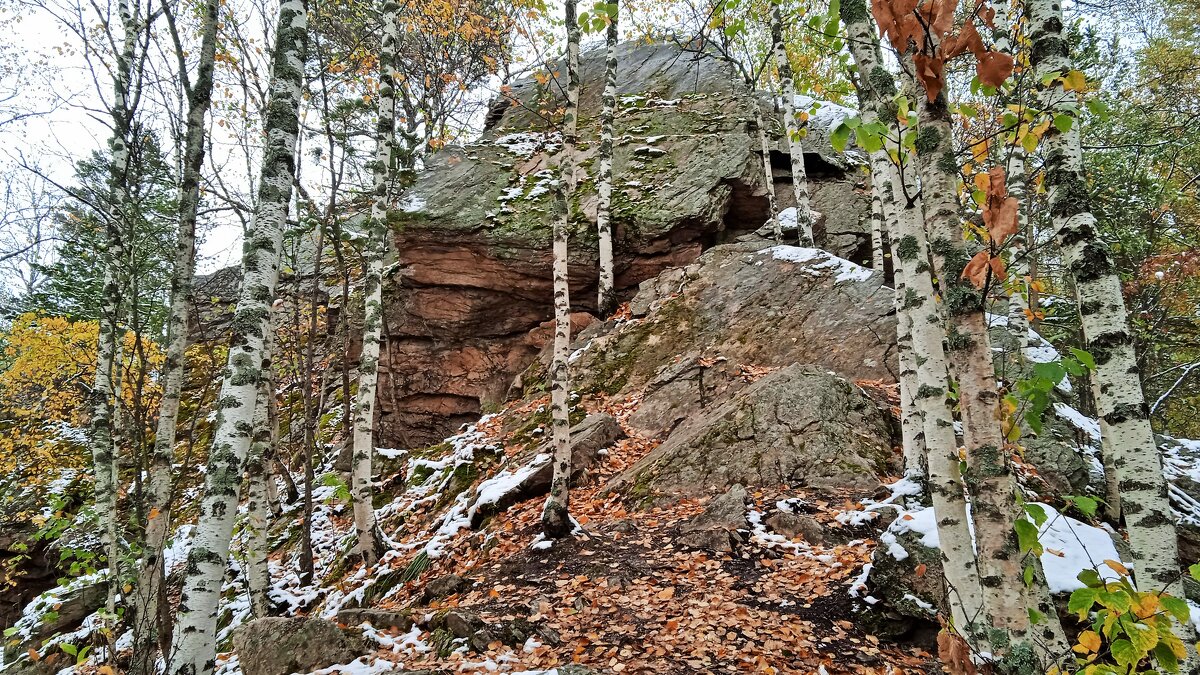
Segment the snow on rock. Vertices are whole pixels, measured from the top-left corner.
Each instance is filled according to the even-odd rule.
[[[794,94],[793,99],[793,106],[795,110],[808,112],[811,120],[817,122],[823,128],[833,129],[837,124],[849,118],[858,116],[858,112],[850,108],[826,101],[821,101],[803,94]]]
[[[409,195],[399,202],[398,207],[405,212],[418,212],[423,210],[426,206],[426,201],[418,195]]]
[[[779,245],[763,250],[778,260],[803,264],[808,264],[809,269],[813,271],[813,276],[820,276],[826,273],[833,273],[836,284],[845,281],[865,281],[871,278],[873,271],[820,249],[783,245]]]
[[[1183,487],[1200,485],[1200,441],[1162,436],[1159,443],[1162,454],[1164,475],[1167,477],[1169,494],[1173,509],[1182,523],[1195,527],[1200,527],[1200,501],[1195,496],[1195,490],[1189,492]]]
[[[1055,402],[1053,406],[1055,414],[1060,418],[1068,422],[1086,434],[1095,443],[1099,443],[1101,439],[1101,432],[1098,420],[1086,416],[1076,410],[1070,406],[1065,404]]]

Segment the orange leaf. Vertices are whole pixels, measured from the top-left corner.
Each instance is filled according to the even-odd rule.
[[[656,597],[661,600],[666,600],[670,599],[674,596],[675,592],[675,587],[669,587],[661,591],[656,594]]]
[[[1086,630],[1079,634],[1078,643],[1086,648],[1087,648],[1089,652],[1098,652],[1101,645],[1101,637],[1095,632],[1090,630]]]
[[[937,57],[929,57],[922,54],[917,54],[913,57],[916,70],[916,77],[920,80],[923,87],[926,91],[928,100],[933,102],[940,93],[944,85],[944,63],[942,59]]]
[[[1014,197],[1008,197],[997,205],[989,204],[989,208],[984,211],[984,222],[992,241],[999,245],[1008,237],[1016,233],[1018,228],[1018,215],[1019,203]]]
[[[919,578],[924,576],[927,571],[927,565],[921,562],[915,569],[916,576]]]
[[[1118,561],[1107,559],[1102,562],[1107,566],[1120,575],[1125,576],[1129,576],[1129,571],[1123,564]]]
[[[982,289],[986,281],[990,255],[986,249],[976,254],[966,266],[962,273],[962,278],[967,280],[978,289]]]
[[[1002,52],[994,51],[987,51],[977,56],[977,74],[981,82],[987,85],[999,88],[1008,77],[1012,74],[1014,62],[1011,56]]]

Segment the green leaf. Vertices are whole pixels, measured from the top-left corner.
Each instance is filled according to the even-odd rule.
[[[3,635],[5,637],[10,637],[16,633],[19,629],[14,626],[8,628],[4,630]]]
[[[1019,121],[1019,117],[1014,113],[1010,111],[1006,111],[1002,117],[1002,125],[1007,128],[1012,128],[1016,127]]]
[[[1129,640],[1119,639],[1111,643],[1110,648],[1110,652],[1113,658],[1118,664],[1125,668],[1129,668],[1140,660],[1141,656],[1133,645]]]
[[[1048,520],[1048,516],[1044,508],[1036,504],[1028,504],[1022,504],[1023,510],[1027,513],[1029,517],[1038,528],[1042,527]]]
[[[975,118],[978,114],[976,109],[972,106],[967,104],[959,104],[959,112],[963,115],[968,118]]]
[[[844,151],[850,138],[851,128],[843,121],[836,126],[830,136],[830,141],[833,148],[839,152]]]
[[[1018,519],[1014,525],[1018,538],[1019,546],[1022,552],[1035,551],[1040,554],[1041,548],[1038,538],[1038,528],[1028,520]]]
[[[1200,581],[1200,563],[1197,563],[1189,566],[1189,572],[1193,579]]]
[[[1077,579],[1083,583],[1089,588],[1101,588],[1104,586],[1104,582],[1097,571],[1089,568],[1082,571],[1077,575]]]
[[[1032,565],[1026,565],[1023,570],[1023,579],[1024,583],[1027,587],[1031,587],[1033,585],[1035,578],[1035,572]]]
[[[1085,587],[1072,592],[1068,602],[1068,612],[1077,615],[1080,620],[1084,620],[1094,604],[1099,592],[1096,588]]]
[[[847,126],[852,129],[857,129],[861,125],[862,121],[860,117],[854,116],[856,117],[848,117],[843,119],[842,122]]]
[[[1089,370],[1095,371],[1096,365],[1093,356],[1088,352],[1084,350],[1076,348],[1071,348],[1070,350],[1073,356],[1085,367]]]
[[[1098,99],[1089,99],[1086,103],[1087,108],[1091,114],[1095,115],[1102,121],[1107,120],[1110,114],[1108,107],[1104,102]]]
[[[1168,672],[1179,672],[1179,663],[1178,659],[1170,647],[1164,643],[1159,643],[1153,650],[1153,655],[1160,670],[1164,670]]]
[[[1038,625],[1042,623],[1045,617],[1045,615],[1038,611],[1031,608],[1030,607],[1027,611],[1029,619],[1031,625]]]
[[[1157,629],[1144,623],[1134,621],[1130,621],[1125,627],[1130,640],[1134,647],[1140,653],[1139,659],[1150,652],[1159,642],[1159,635]]]
[[[71,644],[67,643],[61,643],[59,646],[62,651],[69,655],[73,657],[77,655],[78,651],[77,647]]]
[[[1061,363],[1068,374],[1073,377],[1080,377],[1086,374],[1086,370],[1077,360],[1066,358],[1061,359]]]
[[[1039,139],[1034,134],[1026,134],[1021,141],[1022,147],[1029,153],[1033,153],[1037,147]]]
[[[1036,376],[1050,381],[1056,384],[1060,383],[1066,375],[1066,370],[1060,362],[1048,362],[1046,363],[1038,363],[1034,364],[1032,370]]]
[[[1110,591],[1098,589],[1097,601],[1103,606],[1120,614],[1124,614],[1130,610],[1132,606],[1132,601],[1128,594],[1123,591]]]
[[[1072,496],[1067,499],[1081,512],[1088,517],[1094,517],[1097,511],[1099,503],[1097,499],[1085,496]]]
[[[1070,131],[1074,120],[1072,116],[1067,114],[1059,114],[1054,116],[1053,123],[1056,129],[1063,133]]]
[[[881,136],[869,133],[864,133],[864,129],[860,128],[855,137],[856,144],[866,152],[871,153],[879,151],[883,146],[883,140]]]
[[[1159,599],[1160,604],[1173,616],[1181,623],[1187,623],[1190,618],[1190,608],[1187,602],[1180,598],[1163,594]]]

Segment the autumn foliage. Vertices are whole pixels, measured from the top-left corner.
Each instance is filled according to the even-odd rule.
[[[0,471],[20,481],[38,483],[55,478],[59,469],[76,469],[88,466],[90,459],[86,435],[88,420],[86,397],[95,372],[98,325],[96,321],[75,321],[62,317],[25,314],[18,317],[2,336],[4,369],[0,371]],[[155,344],[143,340],[139,346],[133,333],[126,333],[121,354],[123,373],[128,375],[156,370],[162,363],[162,354]],[[152,378],[145,378],[145,385],[141,388],[142,406],[155,407],[160,388]],[[130,408],[139,394],[133,386],[122,390],[122,407]]]

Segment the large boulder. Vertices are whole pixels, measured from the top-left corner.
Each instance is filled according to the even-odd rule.
[[[793,365],[764,376],[721,405],[682,421],[664,443],[608,483],[607,488],[639,501],[650,498],[711,494],[732,485],[842,488],[865,491],[879,488],[881,477],[899,472],[893,450],[892,425],[887,412],[881,409],[854,384],[819,367]]]
[[[341,629],[335,623],[320,619],[304,617],[265,617],[253,621],[240,628],[233,636],[233,643],[244,675],[289,675],[293,673],[305,673],[334,665],[347,663],[373,651],[361,638],[351,631]]]
[[[456,426],[476,418],[482,406],[502,400],[510,380],[534,359],[551,333],[540,326],[551,317],[551,218],[559,139],[547,123],[547,112],[556,108],[556,84],[531,78],[515,82],[507,96],[494,103],[479,141],[434,154],[405,196],[395,221],[399,274],[386,285],[385,316],[386,347],[381,366],[380,428],[382,444],[408,447],[435,442]],[[758,229],[767,218],[766,180],[753,121],[758,99],[740,87],[726,63],[709,56],[690,54],[672,45],[621,44],[620,113],[616,119],[612,221],[615,228],[616,282],[622,297],[628,297],[640,282],[669,267],[689,264],[707,247]],[[590,51],[581,57],[582,86],[579,203],[581,216],[572,224],[570,271],[573,306],[584,311],[594,311],[597,247],[594,221],[597,202],[596,182],[589,179],[598,149],[595,119],[603,82],[603,51]],[[869,211],[860,187],[860,173],[841,163],[827,143],[817,140],[805,143],[815,208],[841,218],[830,230],[866,232],[859,221]],[[839,236],[830,243],[841,255],[855,255],[861,238]],[[789,166],[785,156],[774,163]]]
[[[892,289],[883,285],[883,276],[822,251],[758,242],[747,242],[714,247],[688,268],[668,270],[644,284],[632,303],[634,320],[594,325],[580,335],[572,358],[573,372],[579,374],[573,384],[578,390],[629,393],[645,391],[638,411],[629,423],[649,436],[661,436],[697,412],[720,403],[745,386],[761,370],[799,363],[815,365],[847,378],[895,381],[895,323]],[[525,383],[539,382],[541,373],[524,374]]]

